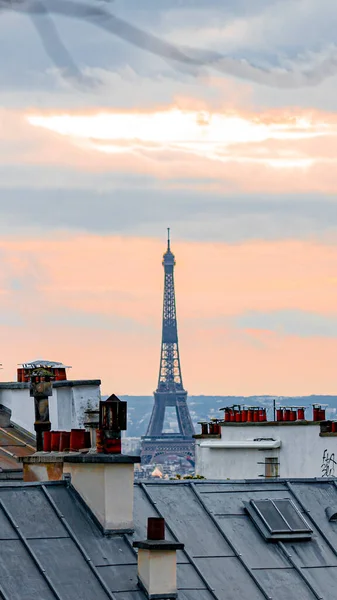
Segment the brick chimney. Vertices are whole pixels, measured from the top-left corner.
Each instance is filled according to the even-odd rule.
[[[70,475],[72,484],[91,510],[103,529],[104,533],[119,532],[133,532],[134,464],[140,462],[140,457],[117,454],[96,454],[92,453],[84,454],[78,454],[69,454],[64,456],[63,473]]]
[[[138,549],[138,583],[145,593],[149,600],[164,599],[170,600],[177,598],[176,551],[184,549],[184,543],[165,541],[165,520],[161,518],[148,518],[147,539],[143,541],[135,541],[132,546]]]

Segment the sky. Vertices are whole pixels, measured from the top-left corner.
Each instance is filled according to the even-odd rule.
[[[41,357],[71,365],[70,378],[101,378],[103,393],[151,395],[157,384],[160,352],[163,281],[162,257],[166,244],[166,227],[171,227],[172,249],[176,257],[175,277],[180,350],[184,386],[190,394],[221,395],[273,395],[336,394],[337,312],[337,65],[336,0],[97,0],[47,0],[6,3],[0,2],[1,61],[0,66],[0,305],[2,381],[14,380],[17,364]]]

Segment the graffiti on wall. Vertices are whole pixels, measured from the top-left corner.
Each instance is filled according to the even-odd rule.
[[[335,454],[333,453],[329,454],[328,450],[326,448],[323,453],[322,463],[321,468],[323,478],[324,477],[335,477],[335,466],[337,465],[337,461],[335,459]]]

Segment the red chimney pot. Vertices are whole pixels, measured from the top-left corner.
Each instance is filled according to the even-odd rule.
[[[147,540],[165,540],[165,518],[149,517],[147,524]]]

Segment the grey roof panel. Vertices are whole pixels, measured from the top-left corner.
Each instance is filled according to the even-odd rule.
[[[48,586],[45,580],[37,568],[29,554],[19,540],[13,541],[6,540],[1,542],[0,547],[0,579],[1,587],[4,592],[6,599],[11,600],[55,600],[55,596]]]
[[[147,517],[157,517],[157,512],[155,506],[148,499],[143,490],[142,486],[136,484],[134,491],[134,525],[135,531],[134,536],[138,539],[146,539],[147,527]],[[166,539],[170,539],[168,532],[166,530]],[[150,491],[152,492],[152,486]]]
[[[243,501],[249,502],[251,500],[275,499],[286,498],[290,499],[291,495],[289,491],[283,488],[277,491],[258,491],[234,493],[205,493],[202,489],[198,491],[202,494],[203,501],[207,504],[208,509],[214,514],[229,515],[240,515],[244,514],[244,508]]]
[[[204,510],[195,496],[189,486],[182,485],[180,489],[173,486],[151,485],[151,495],[164,518],[170,523],[175,534],[181,542],[185,544],[186,550],[194,556],[233,556],[234,553],[211,521],[207,517]],[[179,494],[179,500],[177,497],[177,491]]]
[[[68,539],[41,539],[31,540],[30,544],[41,564],[48,574],[55,588],[64,600],[72,600],[78,596],[82,600],[107,600],[106,594],[97,580],[93,575],[92,571],[72,540]]]
[[[191,564],[180,564],[177,568],[177,583],[178,589],[196,590],[201,589],[199,590],[206,589],[206,587],[202,580],[196,571]]]
[[[337,567],[332,568],[327,568],[305,569],[305,573],[307,577],[324,599],[333,600],[336,596]]]
[[[202,573],[212,585],[219,599],[236,600],[243,598],[249,598],[249,600],[264,600],[265,596],[262,593],[256,586],[237,558],[227,557],[229,558],[197,558],[195,561]]]
[[[68,537],[67,531],[50,506],[39,486],[23,487],[13,488],[0,486],[0,499],[11,514],[23,535],[28,538]]]
[[[246,492],[252,493],[256,491],[266,493],[272,491],[287,491],[286,484],[282,481],[272,482],[260,481],[247,481],[247,480],[238,482],[226,481],[223,482],[219,481],[210,482],[204,479],[204,481],[196,482],[197,484],[202,483],[202,491],[205,493],[230,493],[234,492],[236,494]]]
[[[329,506],[334,506],[337,500],[337,487],[331,482],[327,481],[327,483],[318,483],[309,486],[302,483],[291,484],[296,495],[307,512],[307,518],[313,521],[330,543],[337,553],[337,522],[329,522],[324,509]]]
[[[146,600],[146,597],[143,592],[139,591],[132,591],[130,592],[116,592],[114,593],[114,597],[118,600]]]
[[[309,544],[297,543],[292,543],[287,546],[294,559],[302,567],[326,567],[337,566],[337,556],[322,538],[319,534],[316,528],[312,526],[314,532],[311,540]]]
[[[179,600],[214,600],[214,598],[210,592],[206,590],[180,590],[178,594],[178,596]]]
[[[137,484],[134,489],[134,526],[135,530],[132,539],[135,540],[141,540],[146,538],[147,534],[147,519],[150,517],[156,517],[158,514],[155,505],[149,500],[144,491],[143,486]],[[177,553],[177,563],[184,563],[189,562],[183,552],[179,550]],[[166,526],[165,533],[165,538],[169,541],[174,541],[175,539]],[[153,486],[149,486],[149,487],[150,494]]]
[[[313,600],[314,596],[312,592],[296,571],[296,570],[292,568],[282,569],[269,570],[265,569],[253,571],[255,575],[273,600],[288,600],[292,599],[303,600]],[[325,600],[329,600],[329,596],[325,596]]]
[[[70,524],[73,531],[85,550],[90,555],[91,559],[96,566],[103,565],[113,565],[135,563],[137,562],[135,554],[123,537],[117,536],[110,537],[102,536],[102,533],[93,520],[82,502],[80,502],[70,489],[64,486],[49,486],[48,490],[58,508]]]
[[[118,592],[139,591],[137,580],[137,562],[133,565],[123,565],[113,566],[99,567],[98,571],[112,592]]]
[[[6,539],[10,539],[14,540],[19,538],[16,531],[13,526],[9,523],[8,519],[2,511],[0,511],[0,541]]]
[[[268,568],[272,569],[277,568],[288,567],[289,564],[277,544],[267,544],[247,515],[228,517],[219,517],[218,521],[221,528],[236,547],[239,552],[244,556],[250,568]]]

